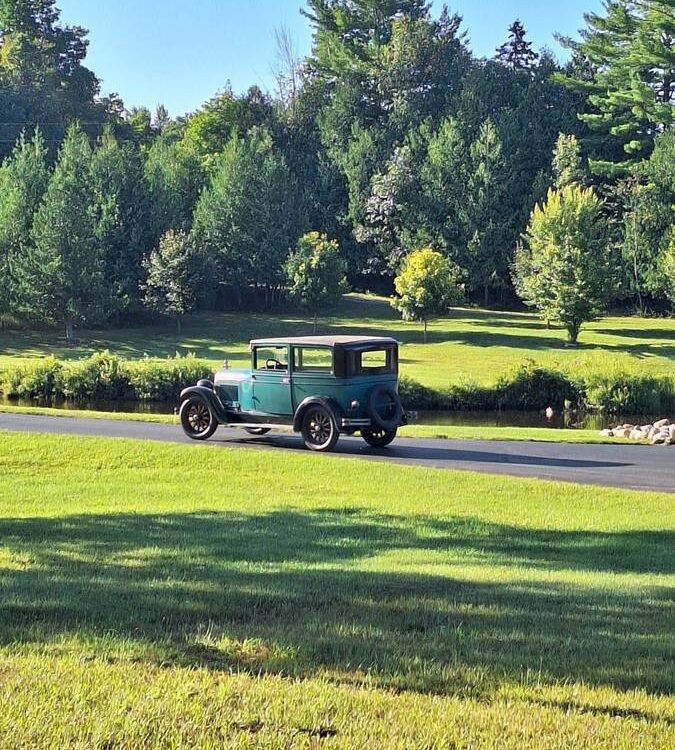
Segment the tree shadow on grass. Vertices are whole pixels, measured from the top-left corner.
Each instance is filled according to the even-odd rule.
[[[672,601],[662,587],[609,588],[557,582],[549,574],[562,570],[624,573],[671,572],[674,534],[666,532],[595,533],[537,531],[467,519],[409,518],[327,510],[312,512],[283,511],[259,515],[227,513],[83,516],[54,519],[1,519],[0,540],[20,566],[0,562],[0,644],[43,644],[63,636],[101,637],[151,647],[161,662],[303,676],[326,672],[346,680],[365,675],[385,687],[443,693],[485,695],[501,682],[537,673],[542,681],[574,680],[661,692],[672,688]],[[504,579],[471,580],[462,573],[464,566],[523,566]],[[394,571],[399,560],[424,564],[423,572],[406,572],[405,564]],[[392,560],[391,568],[371,561],[378,554]]]

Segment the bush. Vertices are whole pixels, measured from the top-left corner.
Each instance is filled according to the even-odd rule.
[[[664,376],[660,377],[619,371],[612,373],[591,373],[584,376],[584,401],[587,409],[612,412],[660,414],[670,409],[675,409],[675,378]]]
[[[177,356],[173,359],[160,361],[144,360],[127,364],[129,381],[134,397],[139,400],[162,401],[168,401],[177,400],[182,389],[188,385],[195,384],[199,379],[209,377],[212,373],[212,367],[207,363],[189,355],[184,357]]]
[[[64,387],[64,364],[52,356],[24,364],[3,372],[0,389],[5,396],[23,398],[57,398],[63,395]]]
[[[212,373],[208,363],[199,360],[190,355],[160,360],[125,361],[105,350],[85,360],[69,362],[62,362],[52,357],[24,364],[6,371],[0,376],[0,393],[11,398],[68,399],[76,401],[117,400],[123,399],[134,400],[177,401],[181,389]]]
[[[498,408],[521,410],[543,409],[549,406],[559,409],[563,408],[566,402],[577,403],[581,400],[580,386],[574,383],[562,372],[539,366],[532,360],[526,360],[514,370],[500,377],[496,386]]]

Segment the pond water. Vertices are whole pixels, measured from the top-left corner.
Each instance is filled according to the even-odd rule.
[[[525,411],[504,410],[500,411],[460,411],[456,412],[438,411],[419,411],[417,424],[445,426],[529,427],[534,428],[539,427],[600,430],[606,427],[624,423],[639,424],[648,424],[666,415],[611,415],[595,413],[567,412],[557,412],[549,419],[543,411]],[[148,414],[175,414],[176,405],[170,402],[108,401],[83,402],[34,400],[25,399],[11,400],[0,397],[0,405],[33,406],[41,406],[62,409],[66,411],[89,410],[112,412]]]
[[[625,423],[638,424],[649,424],[666,415],[635,415],[592,413],[572,411],[566,412],[557,412],[549,419],[543,411],[525,411],[503,410],[499,411],[424,412],[419,412],[418,424],[454,426],[516,427],[599,430]]]

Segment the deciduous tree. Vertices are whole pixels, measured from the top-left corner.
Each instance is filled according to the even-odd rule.
[[[142,287],[145,304],[154,311],[175,317],[178,333],[180,336],[182,317],[193,310],[199,302],[205,281],[205,268],[202,256],[196,252],[189,234],[183,231],[169,230],[161,239],[158,247],[153,250],[143,264],[147,277]]]
[[[395,278],[394,285],[398,296],[393,299],[392,306],[401,312],[404,319],[423,322],[424,342],[427,343],[427,333],[428,321],[434,317],[445,313],[451,305],[459,303],[463,296],[456,280],[456,275],[445,257],[431,248],[423,248],[414,251],[406,258],[399,273]]]
[[[518,293],[527,304],[536,308],[546,322],[558,322],[566,328],[570,344],[576,345],[582,324],[596,318],[604,309],[605,304],[612,291],[613,266],[610,252],[608,248],[606,227],[599,200],[592,190],[571,185],[559,191],[550,190],[546,202],[535,207],[522,243],[516,253],[514,269],[514,282]]]
[[[334,306],[348,289],[346,274],[347,267],[337,242],[317,232],[311,232],[302,236],[298,242],[296,250],[290,254],[285,266],[288,283],[289,296],[313,315],[313,330],[316,334],[319,312]]]

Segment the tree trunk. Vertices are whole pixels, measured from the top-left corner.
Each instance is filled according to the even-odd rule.
[[[578,341],[578,337],[580,329],[580,323],[574,322],[567,325],[568,337],[568,345],[573,346],[577,346]]]
[[[68,344],[72,344],[74,341],[74,324],[72,319],[69,318],[65,320],[65,334],[66,340]]]
[[[313,319],[313,333],[316,334],[317,332],[317,320],[318,316],[317,313],[315,313]]]
[[[489,303],[489,287],[487,283],[485,283],[484,286],[484,307],[487,308]]]
[[[182,331],[182,316],[177,314],[176,319],[177,335],[181,337]]]
[[[425,345],[427,342],[427,323],[428,323],[426,319],[424,319],[423,324],[423,338]]]

